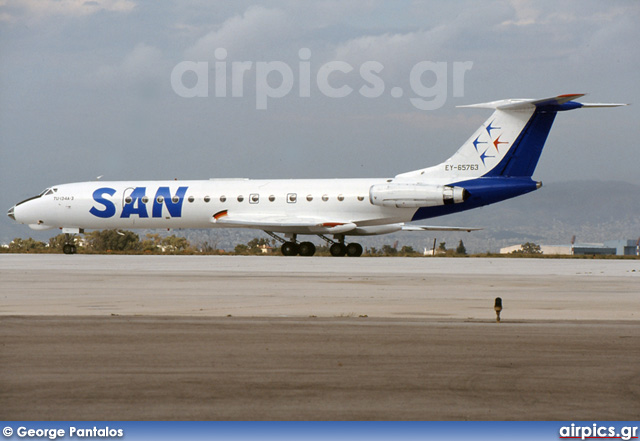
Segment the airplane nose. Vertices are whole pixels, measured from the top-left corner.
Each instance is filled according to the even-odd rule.
[[[15,215],[15,206],[14,206],[10,208],[7,214],[11,219],[16,220]]]

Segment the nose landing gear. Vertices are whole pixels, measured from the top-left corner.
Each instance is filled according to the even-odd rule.
[[[65,233],[65,243],[63,246],[63,253],[66,254],[74,254],[78,251],[74,242],[74,238],[73,234]]]

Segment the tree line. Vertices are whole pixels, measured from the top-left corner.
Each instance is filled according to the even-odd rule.
[[[187,239],[182,237],[172,236],[162,237],[158,234],[147,234],[143,240],[139,235],[130,231],[110,230],[98,230],[87,233],[83,236],[71,236],[72,243],[77,247],[79,252],[89,254],[93,253],[152,254],[170,254],[183,253],[188,254],[197,252]],[[32,253],[55,253],[60,252],[67,241],[67,235],[60,234],[44,242],[35,240],[31,238],[26,239],[16,238],[5,248],[5,252]]]
[[[255,238],[244,244],[237,244],[233,251],[224,251],[211,246],[206,242],[198,246],[191,244],[186,238],[173,235],[162,237],[157,233],[147,234],[142,238],[134,232],[125,230],[98,230],[87,233],[82,236],[72,236],[71,238],[79,253],[94,254],[114,253],[119,254],[222,254],[245,255],[280,254],[280,248],[275,239],[261,238]],[[0,252],[11,253],[59,253],[67,241],[67,235],[60,234],[44,242],[30,238],[26,239],[16,238],[7,246],[0,248]],[[416,250],[411,246],[402,246],[399,250],[396,245],[384,245],[380,248],[374,247],[366,248],[363,255],[370,256],[385,256],[414,257],[423,256],[422,252]],[[446,256],[458,256],[468,254],[461,240],[455,249],[447,249],[445,243],[441,242],[435,255]],[[329,245],[321,245],[317,247],[316,255],[330,255]]]

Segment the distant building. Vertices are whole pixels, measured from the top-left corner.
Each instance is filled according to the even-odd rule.
[[[540,245],[541,254],[550,255],[571,255],[571,245]],[[501,254],[509,254],[518,251],[522,250],[522,244],[519,244],[499,249]]]
[[[573,246],[573,255],[616,255],[616,248],[608,247],[603,244],[577,244]]]
[[[638,255],[637,242],[634,240],[614,240],[599,244],[591,244],[589,243],[569,245],[540,245],[541,253],[547,255]],[[509,254],[522,249],[522,244],[507,247],[499,249],[501,254]]]
[[[630,240],[615,240],[611,241],[606,241],[603,245],[616,249],[616,255],[622,255],[633,256],[640,255],[637,244],[638,244],[638,241]]]

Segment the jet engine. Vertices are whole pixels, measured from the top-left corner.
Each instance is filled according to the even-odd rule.
[[[461,187],[423,184],[407,184],[389,183],[387,184],[377,184],[370,187],[369,194],[370,202],[374,205],[387,207],[410,208],[428,207],[461,203],[467,200],[469,196],[469,192],[465,189]]]

